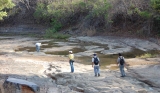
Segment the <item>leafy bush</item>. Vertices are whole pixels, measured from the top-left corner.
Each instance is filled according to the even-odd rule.
[[[63,34],[59,33],[53,28],[54,29],[48,29],[46,32],[44,37],[46,38],[50,38],[61,39],[65,39],[70,37],[70,35]]]
[[[131,10],[128,11],[130,15],[131,14],[136,13],[137,14],[143,18],[149,19],[150,17],[151,19],[152,13],[148,11],[142,11],[138,8],[132,6]]]
[[[139,14],[141,17],[149,19],[152,15],[150,12],[146,11],[141,11],[143,12],[139,12]]]
[[[107,12],[110,6],[112,6],[106,1],[108,0],[87,0],[87,2],[84,2],[80,0],[72,0],[72,2],[67,0],[59,0],[59,2],[51,2],[47,4],[46,5],[42,3],[38,3],[37,6],[35,14],[36,19],[37,18],[46,18],[44,17],[49,16],[51,19],[54,18],[54,20],[61,21],[71,16],[75,16],[73,15],[77,13],[77,12],[82,13],[86,11],[90,10],[90,11],[89,15],[95,17],[95,16],[98,17],[103,15],[106,19],[108,18],[108,14]]]
[[[158,12],[160,12],[160,0],[151,0],[151,5],[153,8],[154,9]]]
[[[93,4],[93,9],[91,11],[91,16],[95,17],[104,16],[106,20],[108,17],[108,9],[111,7],[110,2],[109,4],[107,0],[100,0],[98,1],[97,2]]]
[[[0,3],[0,20],[2,20],[4,19],[2,18],[7,16],[7,11],[6,13],[5,8],[13,8],[15,6],[14,2],[13,4],[11,0],[1,0]]]
[[[53,38],[55,33],[57,33],[57,32],[53,27],[51,30],[51,28],[47,30],[46,31],[45,36],[43,37],[48,38]]]
[[[88,0],[85,2],[81,0],[59,0],[58,2],[52,1],[48,3],[44,4],[42,3],[38,3],[37,6],[36,10],[34,14],[34,17],[39,20],[48,20],[46,21],[50,22],[51,28],[45,32],[49,35],[50,34],[54,34],[55,30],[57,33],[62,27],[69,26],[73,24],[74,26],[74,24],[79,22],[81,17],[83,16],[85,18],[86,15],[90,16],[91,17],[102,17],[106,19],[107,21],[108,17],[108,10],[110,6],[110,4],[106,1],[108,0]],[[45,19],[48,18],[50,19]],[[83,14],[87,14],[85,15]],[[86,18],[87,20],[87,17]]]
[[[54,30],[59,31],[61,29],[62,25],[57,19],[52,18],[51,21],[51,25]]]
[[[156,29],[156,33],[160,38],[160,0],[151,0],[151,5],[154,11],[153,14],[154,12],[153,21],[153,25],[155,31]]]
[[[49,16],[46,9],[46,5],[42,3],[37,3],[36,11],[34,12],[34,16],[38,21],[43,20],[44,20]]]

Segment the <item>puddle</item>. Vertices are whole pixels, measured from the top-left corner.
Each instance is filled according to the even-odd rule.
[[[36,47],[24,47],[22,48],[16,49],[15,52],[22,51],[35,52],[36,51]]]
[[[48,41],[50,42],[42,42],[42,46],[41,46],[40,50],[44,50],[46,48],[59,47],[57,44],[52,41]],[[18,51],[22,51],[35,52],[36,50],[36,46],[34,47],[24,47],[14,50],[17,52]],[[62,55],[62,54],[61,53],[61,55]]]
[[[118,54],[106,55],[103,54],[99,52],[97,52],[97,54],[100,59],[101,66],[99,67],[102,69],[106,69],[107,66],[111,65],[110,69],[113,70],[118,69],[118,66],[115,66],[116,62],[117,63]],[[126,58],[134,58],[138,56],[145,55],[143,54],[149,53],[154,55],[155,54],[160,54],[160,51],[155,50],[149,51],[146,52],[138,49],[134,49],[130,52],[122,53],[122,55]],[[74,48],[72,49],[73,53],[77,53],[86,51],[85,46],[98,46],[99,48],[103,48],[108,49],[107,45],[98,44],[94,43],[79,42],[75,45],[78,45],[82,47],[78,48]],[[83,57],[77,57],[75,58],[75,62],[81,63],[87,65],[91,65],[92,63],[91,61],[92,57],[90,56],[85,56]],[[42,42],[41,50],[45,49],[46,48],[50,48],[59,47],[56,42],[60,42],[62,41],[55,40],[54,41],[44,42]],[[57,55],[62,55],[67,57],[68,53],[69,50],[64,50],[66,51],[61,51],[49,52],[45,52],[46,54]],[[14,51],[22,51],[35,52],[36,50],[36,48],[34,47],[22,47],[24,48],[20,48]],[[72,42],[71,42],[67,45],[72,45],[74,46],[75,44]],[[115,46],[116,49],[119,46]],[[67,41],[63,41],[61,42],[65,42]]]
[[[113,64],[116,64],[117,59],[117,55],[105,55],[97,53],[97,54],[100,59],[100,66],[101,64],[100,68],[102,69],[106,69],[106,66]],[[87,56],[89,57],[84,56],[86,57],[79,57],[74,59],[77,60],[75,59],[80,60],[77,62],[87,65],[91,65],[92,63],[92,57]]]
[[[97,52],[97,54],[100,59],[100,64],[101,64],[100,68],[102,69],[106,69],[106,65],[107,66],[111,65],[110,70],[113,70],[118,69],[118,66],[113,65],[118,63],[117,62],[118,54],[106,55],[102,54]],[[147,53],[154,55],[157,54],[155,55],[159,55],[160,53],[160,51],[155,50],[149,51],[145,51],[147,52],[138,49],[134,49],[130,52],[122,53],[122,57],[123,56],[126,58],[137,58],[135,57],[143,55]],[[77,62],[88,65],[91,65],[91,61],[92,57],[88,57],[90,56],[86,57],[79,57],[74,60],[81,60]]]
[[[46,54],[57,55],[68,55],[68,51],[70,50],[65,50],[67,51],[61,51],[49,52],[45,52]],[[74,48],[72,49],[73,53],[76,53],[86,51],[84,49],[80,48]]]
[[[41,50],[42,49],[55,47],[59,47],[59,45],[58,45],[52,41],[48,42],[42,42]]]

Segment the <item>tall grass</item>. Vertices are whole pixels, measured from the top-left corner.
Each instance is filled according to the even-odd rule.
[[[156,54],[146,53],[145,54],[138,56],[135,57],[137,58],[152,58],[156,57]]]

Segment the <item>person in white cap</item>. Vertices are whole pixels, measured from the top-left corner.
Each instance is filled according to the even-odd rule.
[[[74,71],[74,64],[73,66],[74,59],[74,55],[72,51],[69,51],[69,62],[71,69],[71,73],[75,72]]]
[[[92,68],[94,65],[94,68],[95,78],[97,75],[100,76],[100,72],[99,68],[100,62],[99,64],[100,61],[99,56],[98,58],[96,53],[94,53],[92,59]]]
[[[37,43],[35,44],[36,46],[36,51],[39,52],[40,50],[41,43]]]
[[[124,68],[125,66],[125,60],[121,53],[118,54],[119,56],[117,60],[117,63],[120,69],[121,75],[121,77],[125,77],[126,76]]]

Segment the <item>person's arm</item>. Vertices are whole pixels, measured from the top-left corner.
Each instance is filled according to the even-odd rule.
[[[70,64],[70,59],[71,55],[70,54],[68,56],[69,62]]]
[[[119,67],[119,56],[117,60],[117,64]]]
[[[94,59],[92,57],[92,68],[94,64]]]

